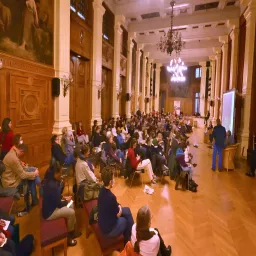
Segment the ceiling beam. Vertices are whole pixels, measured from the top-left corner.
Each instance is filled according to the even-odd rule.
[[[219,38],[219,36],[227,35],[230,31],[230,28],[226,28],[228,27],[224,25],[223,26],[211,27],[205,27],[196,29],[190,28],[188,28],[185,30],[180,31],[182,35],[182,40],[186,41],[205,40],[215,38]],[[159,30],[157,30],[157,34],[148,34],[147,36],[145,31],[145,35],[139,35],[139,33],[138,32],[136,40],[138,43],[151,44],[155,44],[159,42],[160,38],[163,34],[164,33],[159,33]]]
[[[202,11],[195,12],[190,15],[180,15],[174,18],[174,27],[182,27],[190,25],[204,24],[220,22],[224,22],[229,19],[233,19],[240,16],[240,9],[237,7],[232,7],[228,8],[224,8],[223,10],[213,11]],[[164,18],[155,18],[151,19],[143,20],[139,22],[133,22],[128,25],[128,30],[132,32],[142,32],[154,30],[160,30],[165,29],[170,27],[170,17],[168,16]]]

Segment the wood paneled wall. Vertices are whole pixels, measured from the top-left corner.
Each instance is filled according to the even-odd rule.
[[[52,134],[53,120],[53,100],[51,94],[51,83],[54,72],[53,68],[38,64],[38,63],[27,61],[0,53],[0,58],[2,58],[4,62],[4,68],[0,70],[0,102],[1,106],[0,111],[0,117],[1,121],[6,117],[11,118],[13,125],[13,130],[15,134],[20,133],[24,139],[24,143],[28,144],[29,150],[24,159],[31,165],[39,166],[49,163],[51,153],[50,146],[50,139]]]
[[[161,75],[160,86],[161,94],[160,103],[162,108],[164,104],[164,110],[167,112],[174,112],[174,101],[180,101],[181,106],[181,110],[184,114],[191,115],[194,113],[194,96],[195,92],[200,92],[200,85],[201,79],[195,78],[195,69],[200,66],[194,66],[189,68],[186,74],[187,80],[183,83],[174,83],[170,82],[170,73],[166,72],[166,67],[161,67]],[[162,98],[165,97],[165,101],[164,98]]]

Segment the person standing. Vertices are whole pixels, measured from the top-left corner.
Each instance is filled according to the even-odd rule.
[[[217,154],[219,155],[218,162],[218,167],[220,172],[222,169],[222,162],[223,150],[225,146],[226,132],[225,126],[224,128],[221,124],[221,123],[220,119],[217,119],[217,125],[214,127],[212,135],[212,140],[214,140],[214,146],[212,160],[212,170],[215,171],[216,169],[216,158]]]

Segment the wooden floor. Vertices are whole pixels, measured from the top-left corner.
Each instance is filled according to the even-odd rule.
[[[239,162],[240,168],[229,172],[211,172],[211,156],[208,155],[208,150],[203,143],[203,130],[198,128],[194,132],[190,139],[191,144],[196,143],[200,144],[198,148],[191,147],[195,162],[199,165],[194,170],[194,179],[199,185],[197,193],[178,191],[173,190],[175,183],[168,178],[165,178],[165,184],[154,186],[156,192],[152,195],[148,195],[144,194],[142,185],[140,187],[139,181],[130,189],[125,182],[123,178],[116,178],[116,185],[113,191],[122,205],[130,207],[134,218],[139,208],[144,205],[149,205],[153,213],[152,226],[159,229],[166,243],[172,246],[174,256],[189,256],[193,255],[204,256],[216,255],[220,256],[231,255],[251,256],[256,255],[256,179],[252,179],[245,176],[246,168],[244,163]],[[79,256],[100,256],[99,246],[92,234],[87,241],[84,235],[84,228],[83,209],[77,209],[77,218],[79,229],[83,232],[83,236],[78,239],[78,245],[73,248],[68,248],[68,255]],[[21,238],[26,233],[33,233],[39,240],[39,208],[37,207],[27,216],[23,217],[18,220],[21,225]],[[56,255],[63,255],[62,248],[56,248]],[[34,255],[40,255],[40,246],[37,247]],[[112,255],[119,255],[115,253]]]

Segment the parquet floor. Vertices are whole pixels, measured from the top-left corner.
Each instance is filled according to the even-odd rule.
[[[131,189],[122,178],[116,178],[116,184],[113,190],[121,204],[130,207],[134,218],[139,208],[144,205],[149,205],[153,213],[152,226],[159,229],[166,243],[172,246],[174,256],[223,256],[227,255],[234,256],[251,256],[256,255],[256,179],[250,179],[244,175],[247,168],[244,163],[239,162],[240,168],[229,172],[211,172],[211,158],[208,154],[208,150],[203,143],[203,130],[198,128],[194,132],[190,139],[191,144],[196,143],[200,144],[198,148],[191,147],[191,151],[198,165],[194,170],[194,179],[199,185],[197,193],[178,191],[173,190],[175,183],[168,178],[165,178],[165,184],[154,186],[156,192],[152,195],[147,195],[143,193],[143,188],[137,181]],[[98,245],[92,234],[87,241],[84,235],[78,239],[78,246],[68,249],[68,255],[79,256],[100,256]],[[37,206],[29,215],[19,219],[21,226],[21,238],[26,233],[33,233],[39,240],[39,209]],[[83,209],[77,209],[77,219],[80,231],[84,231]],[[55,255],[63,255],[61,248],[57,248]],[[34,255],[40,255],[40,248],[38,245]],[[112,255],[118,255],[117,252]]]

